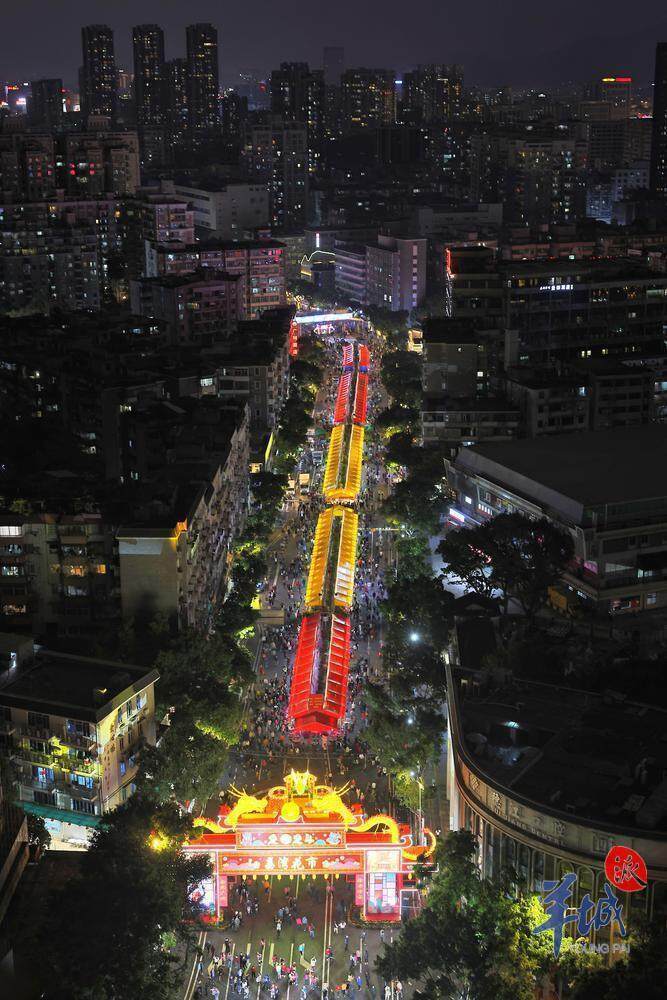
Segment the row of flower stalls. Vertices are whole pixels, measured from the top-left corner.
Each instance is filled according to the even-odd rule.
[[[291,680],[288,717],[295,733],[329,734],[338,730],[346,712],[351,639],[351,614],[354,597],[354,579],[359,519],[354,508],[361,492],[370,357],[367,345],[346,341],[342,348],[342,371],[338,382],[333,415],[333,423],[325,467],[322,491],[327,506],[318,519],[310,564],[302,619],[297,644]]]

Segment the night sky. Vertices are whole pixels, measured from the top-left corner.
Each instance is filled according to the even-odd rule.
[[[553,85],[570,80],[589,80],[603,73],[630,73],[645,84],[652,76],[654,42],[667,39],[667,16],[664,3],[653,0],[509,0],[505,3],[494,0],[329,0],[252,0],[245,2],[150,0],[25,0],[3,3],[0,18],[0,79],[62,76],[66,85],[75,86],[81,51],[80,28],[83,23],[108,22],[115,31],[117,63],[131,69],[131,25],[155,21],[165,28],[168,59],[184,54],[186,22],[211,21],[219,28],[222,81],[228,84],[240,68],[255,68],[265,74],[280,60],[308,60],[314,67],[320,66],[323,45],[345,45],[347,66],[379,64],[400,72],[421,61],[463,62],[468,82]]]

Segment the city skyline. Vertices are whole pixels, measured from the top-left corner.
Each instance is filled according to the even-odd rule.
[[[0,415],[5,432],[0,467],[0,996],[28,1000],[290,1000],[550,1000],[662,1000],[667,973],[667,474],[667,216],[667,21],[652,2],[436,5],[431,0],[242,6],[89,0],[84,10],[33,0],[4,14],[0,51]]]
[[[655,39],[667,34],[667,18],[660,17],[656,2],[635,4],[633,25],[629,32],[622,16],[627,6],[616,0],[606,4],[602,28],[598,11],[583,9],[571,0],[562,5],[556,24],[546,11],[536,11],[524,0],[514,3],[511,18],[485,0],[473,8],[434,13],[430,4],[420,0],[411,6],[412,18],[407,24],[398,4],[394,20],[386,16],[392,4],[367,3],[362,10],[345,0],[333,10],[319,13],[316,23],[302,0],[294,1],[288,14],[263,1],[249,13],[242,10],[224,17],[212,2],[200,2],[189,15],[150,0],[139,5],[116,3],[110,16],[101,0],[94,0],[86,6],[85,23],[106,23],[114,30],[117,66],[132,69],[132,29],[136,24],[156,22],[165,29],[166,58],[185,56],[185,29],[187,24],[210,21],[219,31],[221,80],[228,86],[241,69],[252,68],[268,75],[276,62],[276,51],[286,60],[304,60],[319,68],[324,46],[344,45],[347,66],[385,66],[400,72],[418,63],[438,62],[463,63],[469,81],[482,85],[510,83],[520,86],[542,85],[552,87],[572,81],[585,81],[605,72],[632,74],[640,84],[649,84],[653,73],[653,48]],[[12,43],[0,55],[6,78],[62,77],[66,86],[75,87],[80,59],[81,12],[74,9],[48,9],[41,0],[32,0],[19,9],[10,9],[4,13],[4,38]],[[38,37],[25,31],[25,23],[38,18],[43,27]],[[488,29],[479,37],[480,17]],[[572,36],[570,28],[576,15],[577,34]],[[380,34],[375,28],[378,22],[384,27]]]

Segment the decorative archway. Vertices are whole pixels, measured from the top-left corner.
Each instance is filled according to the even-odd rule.
[[[416,863],[428,862],[435,845],[435,838],[429,830],[425,830],[426,845],[415,845],[409,827],[384,814],[366,816],[360,803],[346,804],[342,798],[349,786],[337,788],[322,784],[309,771],[299,772],[292,770],[282,783],[261,794],[231,789],[236,798],[234,807],[221,806],[217,819],[201,818],[195,820],[195,835],[183,848],[188,853],[206,853],[211,858],[213,871],[211,884],[205,888],[204,899],[211,918],[218,918],[228,903],[229,878],[268,876],[283,878],[327,876],[345,876],[355,884],[355,900],[368,920],[399,921],[401,912],[401,894],[405,880],[410,881]]]

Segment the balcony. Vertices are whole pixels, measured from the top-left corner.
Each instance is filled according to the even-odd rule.
[[[70,795],[72,798],[89,801],[93,801],[98,798],[99,788],[96,783],[91,789],[74,783],[64,782],[57,782],[57,791]]]
[[[21,735],[44,740],[50,740],[53,734],[49,729],[45,728],[27,725],[20,728],[20,733]]]
[[[85,762],[68,756],[61,758],[61,762],[60,766],[65,770],[88,775],[98,774],[99,766],[96,761],[89,761]]]
[[[96,739],[94,735],[87,737],[80,734],[72,733],[68,732],[67,728],[65,727],[60,737],[53,736],[52,739],[57,740],[61,745],[86,751],[88,753],[92,752],[97,746]]]
[[[32,750],[21,745],[12,747],[11,754],[11,758],[21,760],[38,765],[52,767],[59,767],[59,761],[51,754]]]

